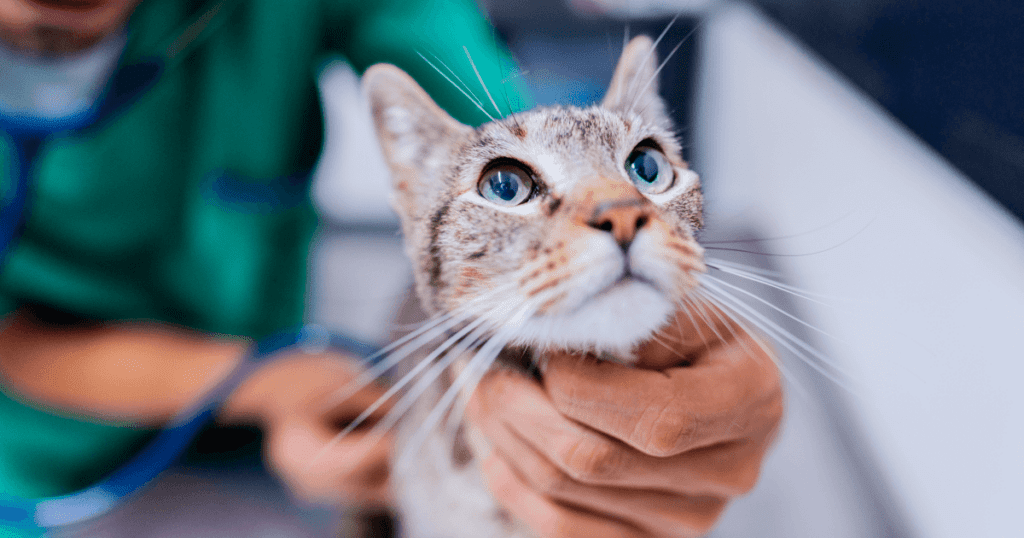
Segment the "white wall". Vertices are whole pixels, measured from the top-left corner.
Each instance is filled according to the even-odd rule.
[[[698,157],[707,186],[711,229],[740,221],[757,224],[761,237],[800,235],[767,245],[777,253],[804,253],[829,249],[816,255],[771,258],[794,283],[831,297],[831,308],[808,302],[800,307],[806,318],[836,338],[820,340],[835,361],[852,374],[853,393],[846,395],[873,451],[923,537],[1020,536],[1019,511],[1024,480],[1024,393],[1020,386],[1024,376],[1024,235],[1020,223],[870,101],[752,8],[734,4],[714,14],[708,24],[702,62],[704,80],[698,105]]]

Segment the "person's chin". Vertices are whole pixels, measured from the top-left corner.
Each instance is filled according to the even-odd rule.
[[[12,28],[0,21],[0,36],[11,46],[25,54],[44,56],[68,56],[84,51],[121,29],[138,3],[138,0],[102,0],[61,3],[36,0],[20,0],[33,12],[32,25],[25,27]]]

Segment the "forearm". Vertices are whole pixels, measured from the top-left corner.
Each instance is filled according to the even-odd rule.
[[[25,309],[10,314],[0,322],[0,382],[5,388],[43,405],[85,416],[158,425],[195,400],[229,373],[241,359],[246,345],[242,340],[204,334],[177,327],[150,322],[113,322],[85,325],[59,325],[41,321]]]

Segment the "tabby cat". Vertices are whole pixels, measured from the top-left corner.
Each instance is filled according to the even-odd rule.
[[[425,312],[445,321],[448,339],[429,356],[421,357],[405,381],[420,376],[398,438],[416,454],[415,465],[397,464],[395,480],[408,536],[526,536],[530,533],[503,514],[488,494],[472,458],[485,441],[459,419],[460,401],[489,367],[524,367],[545,348],[570,349],[629,364],[636,346],[668,322],[697,284],[697,275],[704,271],[703,251],[693,237],[702,220],[702,198],[698,176],[688,168],[657,89],[657,68],[652,40],[642,36],[632,40],[624,50],[602,104],[588,108],[544,107],[496,120],[474,129],[451,119],[406,73],[391,65],[376,65],[366,72],[364,82],[380,142],[393,176],[393,205],[400,216],[408,254],[414,264],[416,292]]]

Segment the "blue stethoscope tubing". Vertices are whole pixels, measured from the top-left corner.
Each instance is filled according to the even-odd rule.
[[[14,169],[10,175],[14,180],[9,193],[5,193],[0,203],[0,266],[2,266],[8,252],[12,248],[19,233],[19,229],[23,222],[27,206],[29,179],[31,175],[31,164],[39,145],[39,139],[31,138],[16,138],[14,142],[14,153],[11,164]]]
[[[181,412],[161,430],[144,448],[125,464],[95,485],[71,494],[49,498],[25,499],[0,496],[0,524],[26,529],[56,529],[96,518],[108,512],[148,484],[177,460],[204,426],[212,420],[221,404],[258,368],[275,357],[290,356],[294,352],[317,353],[333,351],[370,359],[379,354],[377,348],[344,335],[334,334],[317,325],[308,325],[299,330],[283,333],[260,341],[230,376],[205,395],[199,403]]]

